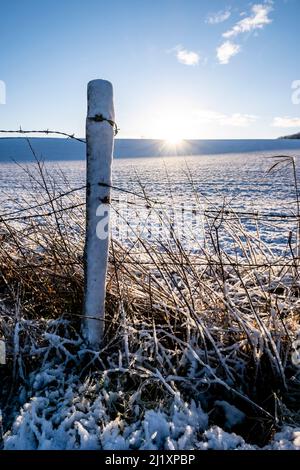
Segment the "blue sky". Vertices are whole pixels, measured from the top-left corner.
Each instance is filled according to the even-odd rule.
[[[86,84],[90,79],[103,78],[110,80],[114,85],[116,115],[121,137],[171,138],[177,136],[184,138],[270,138],[300,130],[300,106],[297,91],[300,85],[296,83],[292,101],[292,83],[300,78],[300,71],[298,55],[300,38],[300,0],[283,0],[250,2],[238,0],[117,0],[113,1],[91,0],[12,1],[0,3],[0,80],[6,84],[6,104],[0,104],[0,128],[56,129],[83,136],[86,110]]]

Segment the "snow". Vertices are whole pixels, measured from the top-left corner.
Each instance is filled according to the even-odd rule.
[[[194,156],[162,158],[127,158],[113,160],[113,178],[115,186],[141,194],[142,190],[140,182],[149,198],[167,203],[162,206],[167,211],[167,204],[180,208],[182,203],[185,203],[186,224],[185,235],[188,235],[189,247],[194,246],[195,230],[190,228],[193,218],[190,210],[195,204],[200,215],[199,201],[195,199],[195,190],[197,190],[202,203],[207,205],[207,208],[221,208],[225,200],[230,209],[244,213],[257,211],[264,214],[269,213],[275,214],[282,213],[291,216],[296,213],[295,196],[290,169],[270,174],[266,172],[271,166],[273,152],[264,150],[254,153],[244,153]],[[113,209],[129,209],[125,220],[130,220],[132,229],[112,210],[112,228],[119,224],[119,230],[114,230],[114,236],[121,240],[126,239],[135,239],[133,229],[140,227],[136,222],[148,219],[144,232],[146,237],[152,231],[152,239],[160,228],[154,216],[155,227],[149,216],[151,212],[144,205],[142,200],[112,190]],[[25,172],[15,164],[1,163],[0,184],[1,188],[0,199],[5,210],[12,210],[22,197],[30,202],[33,196],[33,187],[28,183]],[[296,219],[289,218],[276,221],[276,230],[269,220],[259,219],[258,221],[245,215],[242,220],[250,234],[256,236],[257,224],[260,230],[260,248],[265,242],[268,247],[275,248],[281,256],[285,257],[289,231],[296,229]],[[47,169],[55,180],[55,187],[63,192],[65,185],[59,170],[63,171],[72,188],[81,187],[85,181],[86,170],[84,160],[76,161],[76,150],[63,162],[63,151],[57,150],[57,162],[46,161]],[[234,237],[230,230],[230,216],[229,221],[219,233],[225,247],[232,246]],[[34,148],[47,157],[56,149],[53,141],[47,153],[47,147],[41,152],[40,144],[33,141]],[[137,207],[126,204],[127,196],[129,201],[138,203],[139,218],[137,215]],[[100,124],[108,132],[112,132],[112,127],[106,122]],[[11,153],[7,150],[9,155],[17,156],[22,151],[17,148]],[[299,175],[299,151],[294,150]],[[34,165],[29,163],[28,168],[34,173]],[[84,198],[84,191],[76,193]],[[180,214],[182,210],[176,210],[176,214]],[[192,185],[189,173],[194,181]],[[182,241],[186,247],[186,243],[182,236]],[[62,143],[57,142],[58,149]],[[167,186],[171,191],[166,191]],[[82,145],[84,151],[86,146]],[[77,143],[81,149],[81,144]]]
[[[13,425],[12,430],[4,436],[4,449],[9,450],[26,450],[31,449],[46,450],[78,449],[82,450],[95,449],[115,450],[130,449],[146,449],[150,450],[165,449],[193,449],[196,445],[198,432],[202,431],[207,427],[208,417],[202,410],[200,405],[193,402],[182,407],[173,402],[168,410],[147,410],[141,418],[137,415],[135,421],[129,424],[121,418],[109,419],[109,405],[115,401],[116,397],[114,393],[107,391],[103,393],[98,389],[94,401],[88,401],[86,397],[97,390],[87,382],[78,388],[75,376],[70,376],[67,380],[67,388],[63,387],[63,376],[61,368],[57,367],[32,378],[36,395],[29,400],[22,408]],[[58,374],[60,374],[61,384],[57,387]]]
[[[244,439],[234,433],[228,433],[223,430],[219,426],[214,426],[203,433],[204,440],[199,443],[199,450],[255,450],[256,447],[245,443]]]
[[[153,341],[153,330],[147,332],[147,325],[130,333],[130,327],[122,318],[121,330],[125,344],[119,355],[119,363],[113,358],[108,359],[109,366],[116,371],[120,385],[128,370],[123,367],[132,366],[131,372],[144,380],[143,385],[152,380],[163,390],[164,398],[147,403],[140,399],[140,390],[135,389],[130,394],[127,388],[112,386],[108,372],[84,379],[75,366],[87,352],[77,341],[76,348],[68,348],[69,344],[75,345],[74,341],[69,340],[56,333],[56,329],[45,328],[42,343],[26,353],[43,358],[36,370],[32,372],[25,387],[21,388],[18,399],[19,403],[13,411],[13,424],[6,432],[4,438],[4,449],[82,449],[149,449],[186,450],[190,449],[209,450],[243,450],[259,448],[232,431],[236,425],[242,424],[245,416],[237,407],[222,398],[214,402],[214,406],[221,408],[225,418],[223,428],[213,425],[205,401],[185,401],[170,385],[175,379],[186,381],[188,388],[194,379],[201,381],[207,393],[210,383],[219,383],[226,392],[231,382],[221,382],[214,369],[202,362],[203,350],[198,350],[191,337],[181,362],[187,371],[184,377],[174,377],[173,370],[169,376],[153,367],[153,351],[156,346],[158,362],[171,364],[172,355],[165,355],[158,342]],[[209,198],[215,205],[232,196],[231,207],[237,210],[262,210],[266,212],[277,211],[289,213],[295,209],[289,174],[263,176],[270,162],[265,155],[218,156],[219,167],[214,156],[190,158],[188,162],[196,184],[204,198]],[[184,177],[183,159],[173,159],[162,163],[156,159],[142,160],[135,162],[135,169],[140,172],[147,194],[161,200],[166,194],[167,175],[162,165],[167,166],[177,205],[185,198],[189,183]],[[264,449],[269,450],[300,449],[300,428],[290,424],[279,429]],[[5,196],[8,205],[15,201],[23,182],[16,169],[2,164],[1,184],[12,197]],[[141,192],[133,169],[133,161],[116,161],[115,172],[117,185]],[[285,254],[286,240],[282,234],[287,233],[290,222],[284,221],[275,234],[274,227],[262,226],[262,244],[265,240],[271,248],[277,247],[280,253]],[[265,351],[263,334],[251,324],[251,315],[244,315],[243,320],[247,325],[254,351],[259,361]],[[246,364],[241,356],[235,363],[235,343],[228,355],[221,356],[222,363],[229,376],[233,367],[237,367],[241,378]],[[245,297],[238,283],[226,284],[226,294],[237,306],[245,302]],[[68,167],[70,179],[73,188],[82,184],[84,170],[83,165]],[[275,275],[271,286],[260,271],[252,271],[261,285],[273,289],[281,285]],[[300,340],[299,334],[293,343],[292,358],[294,368],[299,366],[299,350]],[[20,323],[16,324],[14,350],[18,352],[20,333],[31,328],[29,321],[19,330]],[[278,302],[271,311],[272,321],[276,322],[275,307],[283,316],[288,307],[288,303]],[[172,279],[175,289],[180,292],[184,286],[182,279],[175,273]],[[141,344],[131,350],[128,345],[128,335],[137,336]],[[229,231],[222,234],[224,243],[232,243],[233,234]],[[253,293],[258,292],[250,276],[244,280]],[[289,289],[288,274],[285,280]],[[108,132],[112,130],[105,124]],[[252,231],[250,223],[246,226]],[[241,341],[237,349],[243,346]]]
[[[177,155],[197,155],[236,154],[255,152],[262,154],[267,151],[273,153],[285,153],[290,152],[294,154],[299,152],[300,144],[300,140],[281,140],[277,139],[257,140],[253,139],[249,140],[185,140],[183,145],[175,147],[166,145],[165,141],[154,139],[136,139],[116,138],[115,142],[114,159],[138,158],[143,157],[148,158],[155,157],[172,156],[176,152]],[[30,137],[37,154],[46,156],[48,160],[56,161],[61,160],[85,160],[85,145],[79,142],[69,139],[50,137]],[[20,161],[33,161],[32,155],[24,138],[15,137],[17,138],[0,138],[0,161],[11,162],[11,156]]]
[[[270,446],[266,446],[266,449],[271,450],[300,450],[300,428],[294,428],[287,426],[280,432],[276,433]]]
[[[114,418],[112,411],[118,401],[125,400],[124,393],[111,391],[109,386],[105,381],[87,379],[82,383],[77,375],[71,370],[53,360],[45,364],[43,370],[31,374],[30,379],[32,394],[21,408],[15,419],[12,427],[4,436],[4,450],[132,450],[136,449],[153,450],[258,450],[257,446],[246,443],[242,437],[234,433],[229,433],[217,426],[210,426],[208,414],[202,410],[201,404],[194,401],[187,403],[175,397],[169,401],[169,406],[161,408],[159,403],[155,409],[146,409],[142,414],[139,405],[131,410],[132,418],[128,421],[119,414]],[[300,429],[287,426],[275,435],[271,443],[263,449],[269,450],[300,450]],[[225,413],[228,427],[235,425],[244,418],[243,413],[226,401],[218,401],[214,404],[222,407]],[[128,395],[125,402],[130,403]]]

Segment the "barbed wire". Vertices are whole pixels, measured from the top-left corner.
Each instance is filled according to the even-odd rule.
[[[215,266],[223,266],[252,268],[263,267],[269,268],[284,267],[291,267],[291,268],[295,267],[295,262],[300,260],[300,258],[290,258],[285,264],[279,263],[274,262],[273,264],[269,263],[246,263],[240,262],[242,263],[230,262],[221,262],[213,261],[209,260],[205,262],[188,262],[180,261],[176,262],[172,261],[163,261],[159,262],[149,261],[144,261],[134,260],[128,261],[124,260],[120,261],[120,265],[124,264],[137,265],[159,265],[182,266],[205,266],[209,267],[210,265]]]
[[[118,134],[119,130],[117,125],[116,122],[110,119],[105,118],[102,114],[97,114],[93,117],[88,117],[89,120],[96,122],[107,122],[113,127],[114,135],[116,136]]]
[[[37,134],[54,135],[58,135],[66,137],[69,139],[75,140],[82,143],[86,144],[86,140],[81,138],[75,137],[75,134],[70,134],[62,131],[58,131],[46,129],[42,130],[24,130],[20,125],[20,128],[16,130],[8,130],[0,129],[0,134],[23,134],[21,135],[28,134]],[[106,118],[101,114],[88,118],[91,120],[98,122],[108,122],[113,128],[115,137],[119,133],[119,129],[115,121]]]
[[[0,133],[15,134],[43,134],[50,135],[48,134],[55,135],[60,135],[80,142],[86,144],[86,140],[76,137],[75,138],[75,134],[70,134],[60,131],[48,130],[50,129],[42,130],[24,130],[20,127],[19,129],[15,130],[6,130],[0,129]]]
[[[276,213],[264,213],[256,211],[254,212],[220,208],[221,209],[197,209],[196,206],[192,207],[185,207],[183,201],[181,207],[169,203],[165,201],[149,198],[142,194],[113,185],[111,185],[104,183],[95,183],[95,185],[109,188],[125,194],[129,194],[146,201],[143,205],[134,201],[122,201],[112,198],[111,202],[122,204],[123,203],[134,206],[146,208],[148,210],[153,210],[158,205],[162,206],[162,208],[158,210],[163,210],[163,207],[167,207],[172,210],[176,211],[196,213],[201,213],[209,218],[214,219],[220,217],[225,221],[235,221],[246,218],[247,219],[252,218],[256,220],[270,220],[280,222],[287,219],[293,221],[299,221],[300,217],[299,215]],[[86,189],[86,185],[82,185],[81,187],[73,188],[46,201],[31,206],[0,214],[0,218],[4,222],[16,220],[24,220],[28,218],[40,217],[52,215],[54,212],[13,217],[9,217],[9,216],[36,209],[50,204],[73,193]],[[84,202],[75,206],[70,206],[65,208],[59,209],[60,212],[71,208],[85,205]]]
[[[74,204],[70,206],[57,209],[43,213],[33,214],[31,214],[24,216],[9,218],[3,219],[0,213],[0,222],[4,223],[14,221],[20,220],[24,220],[38,218],[47,217],[69,210],[84,206],[86,204],[84,203],[80,203],[78,204]]]
[[[195,207],[183,207],[184,201],[181,207],[169,203],[165,201],[153,199],[152,197],[146,197],[145,195],[129,189],[125,189],[118,186],[101,183],[96,183],[100,186],[107,187],[111,189],[122,193],[131,195],[142,200],[147,201],[143,204],[139,204],[135,201],[126,201],[127,204],[152,210],[158,205],[182,212],[200,212],[204,214],[209,218],[222,218],[222,221],[237,221],[237,219],[252,218],[256,220],[270,220],[274,221],[291,220],[299,221],[299,214],[267,213],[256,211],[245,211],[221,208],[209,209],[198,209]],[[0,214],[1,221],[6,222],[16,220],[23,220],[38,217],[46,217],[55,213],[55,211],[50,211],[40,214],[33,214],[17,217],[9,217],[12,215],[30,211],[45,206],[73,193],[86,189],[86,184],[79,187],[71,189],[52,198],[45,202],[43,202],[24,208]],[[20,127],[18,130],[6,130],[0,129],[0,133],[15,134],[51,134],[60,135],[80,142],[86,144],[86,140],[75,137],[75,135],[60,131],[56,131],[47,129],[43,130],[24,130]],[[97,115],[93,118],[89,118],[97,122],[107,121],[114,129],[115,135],[118,131],[117,125],[114,121],[104,118],[103,115]],[[57,210],[58,212],[85,205],[83,203],[63,208]],[[187,184],[194,185],[195,181],[188,181],[184,182],[180,182],[180,184]],[[117,199],[112,199],[112,202],[121,203]],[[156,183],[161,184],[161,182]]]
[[[2,218],[23,212],[25,212],[31,210],[37,209],[46,205],[48,205],[62,198],[80,190],[82,190],[86,188],[86,184],[84,186],[76,188],[71,189],[63,193],[61,193],[48,200],[44,202],[38,203],[34,205],[27,207],[22,208],[9,212],[5,212],[1,214],[0,213],[0,218]]]
[[[246,263],[242,261],[240,262],[226,262],[213,260],[199,261],[198,262],[192,261],[169,261],[165,260],[143,261],[136,259],[127,260],[125,259],[120,260],[115,256],[111,256],[108,262],[112,265],[117,264],[119,267],[123,265],[150,266],[172,266],[176,267],[193,266],[207,267],[216,266],[225,266],[235,268],[276,268],[276,267],[283,268],[294,268],[296,262],[300,261],[300,257],[288,258],[286,263],[272,262],[274,263]],[[55,267],[56,263],[36,263],[34,264],[30,264],[19,266],[23,268],[42,268],[40,267],[48,268]],[[83,258],[81,261],[63,262],[64,266],[78,266],[83,267]],[[172,256],[180,256],[182,253],[172,253]],[[144,251],[141,255],[148,255]],[[134,255],[138,255],[135,252]]]

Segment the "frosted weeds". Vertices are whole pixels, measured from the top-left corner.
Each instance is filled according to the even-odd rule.
[[[192,257],[186,266],[183,262],[184,250],[162,252],[150,243],[145,246],[144,255],[155,260],[153,269],[139,263],[133,252],[113,244],[109,293],[112,297],[107,342],[103,352],[87,351],[74,330],[70,336],[70,328],[64,320],[48,322],[35,313],[36,322],[21,318],[21,313],[1,312],[0,325],[7,340],[8,364],[14,370],[12,384],[24,383],[18,401],[9,417],[4,413],[5,428],[4,449],[241,449],[256,448],[234,433],[236,424],[243,424],[243,412],[228,402],[233,402],[245,412],[250,408],[255,418],[264,420],[268,436],[273,423],[300,424],[295,406],[299,392],[299,377],[291,377],[298,363],[298,345],[295,333],[299,326],[299,276],[290,261],[284,268],[277,262],[282,260],[238,221],[227,222],[225,234],[243,256],[244,266],[237,267],[226,251],[220,251],[214,220],[209,226],[214,250],[203,249],[195,261],[203,263],[197,266]],[[79,236],[71,237],[70,252],[62,251],[59,244],[49,244],[57,235],[57,225],[48,224],[44,230],[39,222],[35,227],[35,245],[19,231],[12,246],[10,236],[2,246],[2,265],[7,268],[7,252],[17,255],[10,266],[11,272],[23,274],[15,282],[27,287],[32,284],[32,273],[19,269],[18,246],[28,249],[27,259],[51,266],[54,252],[65,267],[66,277],[71,283],[70,298],[56,288],[62,284],[60,277],[50,282],[43,269],[37,270],[34,299],[49,284],[45,297],[40,296],[38,304],[51,306],[50,315],[62,316],[73,311],[72,298],[82,288],[82,267],[80,263],[74,280],[74,268],[80,259]],[[281,428],[267,448],[299,448],[299,429]],[[224,413],[224,422],[215,422],[210,412],[216,405]],[[265,396],[251,392],[258,384],[267,388],[266,395],[273,398],[265,405]],[[273,391],[284,388],[295,390],[289,397],[277,397]],[[112,273],[117,265],[118,279]],[[170,272],[169,262],[177,268]],[[35,371],[28,377],[28,369]],[[14,424],[7,423],[13,416]],[[40,242],[42,235],[46,244]],[[74,312],[79,312],[77,303]]]
[[[211,449],[216,450],[253,450],[257,449],[256,446],[252,446],[245,443],[244,439],[234,433],[228,433],[223,430],[217,426],[214,426],[203,433],[204,441],[200,442],[198,448],[201,450],[207,450]]]
[[[279,450],[300,450],[300,428],[294,428],[287,426],[280,432],[275,434],[274,438],[271,444],[267,446],[266,445],[266,449]]]
[[[59,365],[53,360],[45,364],[43,370],[30,374],[29,381],[31,394],[15,418],[12,428],[4,436],[4,450],[69,450],[73,449],[88,450],[123,450],[127,449],[168,450],[189,450],[193,449],[206,450],[210,449],[221,450],[254,450],[258,447],[246,443],[242,437],[235,434],[226,432],[218,426],[209,426],[209,419],[199,403],[192,401],[186,403],[176,397],[166,402],[163,407],[158,405],[155,409],[146,409],[143,413],[138,405],[132,408],[130,418],[116,411],[119,405],[129,401],[132,395],[127,396],[121,391],[111,391],[108,383],[96,376],[81,383],[79,377],[66,366]],[[273,440],[265,449],[300,449],[300,428],[285,427],[273,437]],[[224,401],[218,401],[218,405],[224,408],[228,425],[232,426],[243,418],[243,414],[235,407]]]
[[[33,387],[35,394],[22,408],[14,423],[12,428],[4,437],[4,449],[9,450],[31,449],[46,450],[79,449],[83,450],[94,449],[118,450],[127,449],[191,449],[196,446],[198,432],[202,431],[208,426],[208,417],[202,410],[200,404],[193,402],[181,406],[173,402],[163,411],[156,409],[148,410],[140,417],[137,409],[132,423],[128,423],[119,417],[112,419],[112,411],[117,400],[122,394],[104,390],[97,383],[92,385],[87,381],[79,387],[78,379],[72,375],[64,382],[65,371],[60,367],[54,367],[47,363],[46,370],[31,377]]]

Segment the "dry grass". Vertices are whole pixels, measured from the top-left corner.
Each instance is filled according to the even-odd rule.
[[[250,442],[266,443],[274,431],[284,423],[299,424],[299,375],[290,358],[292,343],[299,327],[300,313],[300,289],[297,257],[280,258],[262,243],[259,234],[249,233],[236,214],[230,212],[230,220],[226,220],[228,208],[224,207],[214,218],[205,219],[205,245],[196,256],[188,253],[174,233],[171,241],[158,239],[153,243],[132,232],[133,245],[129,248],[113,240],[111,246],[107,293],[106,330],[104,349],[99,352],[88,351],[80,356],[73,353],[83,346],[80,337],[80,323],[82,315],[83,275],[84,207],[82,199],[69,188],[61,174],[65,196],[61,197],[57,185],[58,176],[50,176],[42,163],[38,161],[36,171],[27,175],[33,186],[32,200],[20,202],[14,213],[3,215],[1,222],[0,267],[1,310],[0,317],[0,334],[6,337],[8,348],[8,366],[0,374],[7,385],[1,399],[8,403],[21,380],[26,382],[26,375],[37,368],[48,346],[44,334],[53,319],[67,319],[55,331],[62,341],[68,361],[79,369],[82,376],[96,370],[110,377],[111,383],[123,388],[128,395],[127,407],[121,411],[129,419],[135,402],[145,408],[174,396],[181,400],[198,399],[209,413],[213,423],[222,425],[222,418],[215,413],[214,402],[219,399],[226,400],[245,412],[248,417],[239,432]],[[232,256],[222,248],[221,237],[225,232],[238,253]],[[62,354],[62,350],[52,344],[51,354]],[[161,214],[161,207],[157,213],[168,224],[168,213]],[[133,247],[139,242],[138,255]],[[145,194],[147,204],[152,204]]]

